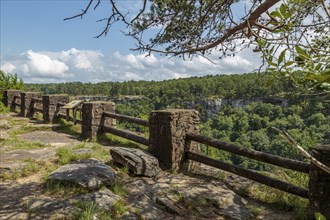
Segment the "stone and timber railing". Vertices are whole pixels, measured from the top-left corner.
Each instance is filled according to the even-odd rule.
[[[160,167],[165,170],[169,170],[174,172],[199,169],[200,164],[195,162],[186,160],[185,156],[185,152],[190,151],[200,153],[200,147],[198,143],[194,142],[186,141],[186,134],[190,132],[199,133],[199,117],[198,112],[194,110],[178,109],[169,109],[167,110],[161,110],[153,111],[150,115],[149,122],[150,126],[149,139],[150,143],[149,148],[149,152],[158,158]]]
[[[57,118],[57,114],[59,114],[61,113],[61,109],[59,103],[60,103],[64,104],[62,106],[69,102],[69,96],[66,94],[56,94],[52,95],[43,95],[42,99],[43,101],[43,120],[47,123],[49,123],[55,121]]]
[[[42,112],[45,122],[50,122],[58,117],[73,121],[76,123],[81,123],[82,129],[81,137],[86,138],[92,138],[99,134],[106,132],[131,140],[144,145],[148,146],[148,151],[159,160],[159,164],[162,169],[174,172],[195,170],[200,168],[201,163],[233,173],[286,192],[305,198],[309,199],[310,210],[313,212],[320,212],[330,220],[330,175],[312,164],[257,151],[241,147],[208,137],[199,134],[199,119],[198,112],[193,110],[177,109],[158,110],[150,113],[149,121],[115,113],[115,104],[112,102],[82,102],[77,105],[65,108],[69,100],[68,95],[41,95],[40,93],[22,92],[21,93],[17,90],[7,90],[4,94],[5,105],[16,111],[16,106],[21,106],[21,115],[31,117],[35,111]],[[235,154],[296,171],[309,174],[309,189],[302,188],[291,184],[265,175],[259,172],[243,168],[238,166],[213,159],[201,154],[200,147],[200,143]],[[116,120],[129,122],[148,127],[149,129],[149,138],[144,137],[135,133],[116,128]],[[330,167],[330,145],[322,145],[314,148],[312,152],[313,156],[324,164]],[[77,119],[76,114],[80,110],[81,119]],[[73,117],[68,113],[71,109],[73,112]],[[42,108],[38,107],[42,98]]]
[[[305,173],[309,173],[310,165],[304,162],[286,158],[241,147],[235,145],[220,141],[216,139],[192,133],[187,134],[187,140],[193,141],[213,147],[222,150],[232,153],[247,157],[248,158],[253,159],[285,168]],[[206,156],[192,152],[187,152],[186,157],[190,160],[196,161],[211,166],[236,174],[258,182],[289,193],[297,195],[304,198],[308,198],[309,194],[308,190],[300,187],[298,187],[286,182],[272,178],[252,170],[247,169],[234,165],[210,158]]]
[[[16,107],[20,107],[21,105],[21,91],[19,90],[5,90],[4,93],[3,97],[4,101],[4,105],[10,108],[11,111],[16,111]]]
[[[38,92],[22,92],[20,96],[21,96],[21,109],[20,116],[25,117],[31,117],[31,119],[34,115],[34,112],[33,108],[34,106],[33,102],[34,103],[33,99],[37,100],[42,98],[42,93]],[[42,106],[42,104],[38,103],[38,107]]]
[[[83,103],[82,108],[82,131],[81,135],[82,137],[87,139],[91,139],[99,134],[103,133],[103,126],[108,126],[110,127],[115,125],[115,120],[111,119],[107,119],[103,117],[103,112],[115,112],[115,104],[112,102],[105,102],[98,101],[94,102],[87,102]]]

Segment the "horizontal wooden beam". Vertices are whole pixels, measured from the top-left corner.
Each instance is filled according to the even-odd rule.
[[[42,108],[34,107],[34,109],[33,107],[34,111],[38,112],[43,113],[43,109]]]
[[[103,131],[106,132],[122,137],[126,139],[128,139],[144,145],[149,146],[149,139],[146,138],[131,132],[123,130],[118,129],[113,127],[103,126]]]
[[[309,192],[307,189],[299,187],[277,179],[266,176],[255,171],[242,168],[231,164],[216,160],[213,159],[202,155],[191,152],[187,152],[186,155],[188,159],[202,163],[220,169],[236,174],[263,184],[301,197],[306,198],[310,197],[309,196]]]
[[[186,138],[189,140],[194,141],[211,146],[218,149],[226,151],[253,159],[278,166],[289,169],[305,173],[309,173],[309,163],[304,162],[286,158],[275,155],[254,150],[237,146],[233,144],[226,143],[216,139],[200,135],[192,134],[187,133]]]
[[[36,103],[42,103],[42,98],[32,98],[31,100]]]
[[[105,112],[107,111],[103,112],[103,116],[125,121],[137,124],[144,126],[148,126],[149,128],[149,121],[138,118],[133,117],[119,114],[114,113],[110,112]]]

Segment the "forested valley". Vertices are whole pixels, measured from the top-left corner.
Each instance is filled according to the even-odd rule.
[[[127,99],[123,98],[121,103],[117,105],[117,112],[119,113],[147,119],[149,114],[153,110],[171,108],[182,108],[193,107],[200,112],[202,134],[244,147],[295,159],[304,160],[302,156],[280,135],[272,127],[285,130],[302,146],[309,150],[317,144],[330,144],[330,112],[329,93],[312,94],[300,87],[295,87],[290,81],[280,80],[273,81],[269,75],[252,73],[239,75],[220,75],[168,80],[159,82],[155,81],[102,82],[96,84],[76,82],[52,84],[25,84],[25,91],[38,91],[50,94],[66,93],[71,96],[82,95],[104,95],[114,98],[127,97],[134,97]],[[248,168],[267,171],[273,169],[268,165],[228,153],[203,146],[203,151],[214,158],[224,160]],[[209,114],[208,110],[201,100],[208,102],[214,100],[228,101],[226,105],[222,103],[216,114]],[[243,104],[237,106],[230,104],[240,99]],[[129,125],[125,126],[142,132],[143,129]]]

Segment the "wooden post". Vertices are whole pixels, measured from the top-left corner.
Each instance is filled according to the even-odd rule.
[[[310,177],[309,184],[309,204],[312,214],[319,212],[323,215],[328,219],[330,219],[330,174],[328,174],[313,164],[311,164],[310,166],[309,179]],[[321,145],[314,148],[311,155],[324,164],[330,167],[330,145]]]
[[[110,119],[106,120],[107,119],[102,118],[103,112],[107,111],[110,112],[115,112],[115,104],[112,102],[106,102],[98,101],[96,102],[87,102],[83,103],[82,108],[82,131],[81,136],[86,139],[91,138],[89,139],[96,137],[96,135],[102,133],[102,125],[111,126],[114,124],[114,119]]]
[[[32,103],[32,98],[42,98],[42,93],[40,92],[22,92],[21,95],[21,111],[20,115],[24,117],[33,117],[34,112],[33,112],[31,104]],[[40,104],[40,108],[41,106],[43,104]]]
[[[17,90],[5,90],[3,96],[4,105],[10,108],[11,111],[15,111],[16,109],[17,103],[21,103],[20,94],[21,96],[21,91]]]
[[[150,114],[149,125],[150,123],[149,140],[150,141],[149,152],[159,159],[160,167],[165,170],[169,170],[173,172],[198,169],[200,165],[198,162],[188,161],[185,156],[185,152],[190,151],[198,153],[200,150],[199,144],[195,142],[186,141],[186,133],[194,133],[199,134],[199,119],[198,112],[193,110],[179,109],[170,109],[166,110],[162,110],[154,111]]]
[[[66,94],[57,94],[53,95],[45,95],[42,97],[43,103],[43,120],[47,123],[52,122],[56,120],[56,116],[55,111],[56,111],[57,103],[68,103],[69,101],[69,96]]]

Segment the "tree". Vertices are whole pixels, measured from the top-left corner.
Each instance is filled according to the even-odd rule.
[[[111,11],[108,17],[100,20],[105,22],[105,28],[97,37],[107,34],[114,23],[121,22],[128,26],[124,31],[126,35],[134,38],[137,42],[136,50],[149,53],[154,52],[174,56],[188,57],[200,55],[204,56],[216,49],[221,52],[220,58],[233,55],[239,50],[249,47],[254,47],[254,51],[260,53],[269,72],[277,76],[288,77],[298,83],[306,84],[312,88],[330,90],[330,39],[328,35],[330,31],[330,23],[329,0],[252,0],[248,1],[230,0],[209,0],[201,1],[184,0],[180,1],[170,0],[140,0],[140,7],[136,12],[136,4],[131,4],[132,8],[123,11],[120,1],[110,0]],[[84,16],[94,5],[94,10],[102,6],[101,0],[90,0],[80,14],[64,19],[67,20]],[[238,7],[246,10],[235,11]]]
[[[18,77],[15,73],[15,75],[13,75],[9,73],[3,72],[5,71],[0,70],[0,98],[2,97],[4,90],[11,89],[22,89],[23,87],[23,80],[19,78]]]

